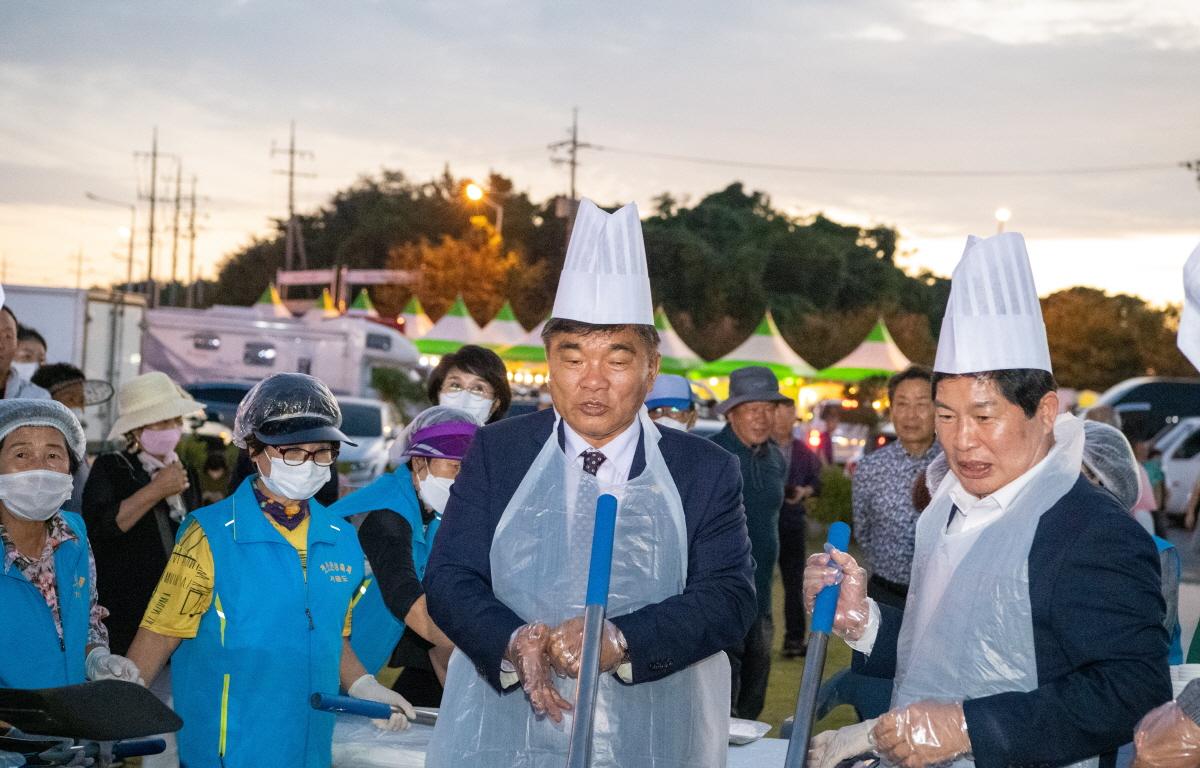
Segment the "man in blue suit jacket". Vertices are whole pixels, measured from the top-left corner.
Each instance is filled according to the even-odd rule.
[[[681,494],[686,517],[689,561],[687,587],[680,596],[611,620],[625,636],[634,684],[656,680],[741,641],[756,615],[753,567],[741,496],[741,480],[736,458],[705,439],[677,430],[661,429],[659,447]],[[501,688],[501,663],[512,633],[527,622],[493,596],[490,587],[490,545],[499,518],[554,425],[553,409],[508,419],[480,429],[452,489],[452,499],[433,548],[425,580],[431,615],[495,688]],[[629,476],[636,477],[644,468],[644,436],[640,436]]]
[[[580,677],[583,596],[595,504],[600,492],[619,496],[608,622],[603,625],[594,748],[598,765],[650,765],[708,766],[722,764],[727,749],[729,666],[720,651],[741,641],[756,616],[755,588],[738,460],[704,439],[653,424],[642,407],[659,369],[658,343],[636,209],[630,205],[611,216],[583,200],[575,224],[554,310],[543,331],[554,408],[480,428],[457,477],[425,574],[429,614],[472,664],[456,653],[448,671],[442,714],[429,753],[429,766],[561,765],[568,748],[564,732],[555,726],[570,709],[571,679]],[[519,682],[528,698],[507,693]]]

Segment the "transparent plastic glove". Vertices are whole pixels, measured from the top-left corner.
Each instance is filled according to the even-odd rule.
[[[85,660],[85,677],[90,681],[113,679],[136,683],[140,685],[145,685],[138,668],[133,662],[124,656],[113,654],[106,648],[99,646],[92,649],[88,654]]]
[[[950,702],[920,701],[902,709],[890,711],[878,718],[873,734],[878,754],[895,765],[905,768],[919,768],[949,761],[970,753],[971,747],[961,701]]]
[[[807,560],[803,580],[803,598],[806,612],[811,615],[817,594],[827,585],[841,584],[833,628],[834,634],[846,640],[858,641],[866,630],[870,614],[866,594],[867,574],[848,553],[828,547],[829,552],[812,554]]]
[[[581,664],[584,627],[584,620],[582,616],[569,619],[550,632],[547,650],[553,668],[561,677],[578,678]],[[614,672],[626,657],[627,645],[624,636],[616,626],[605,619],[600,645],[600,673]]]
[[[562,698],[551,680],[551,666],[547,651],[550,628],[542,622],[523,626],[513,635],[504,657],[512,664],[536,714],[550,717],[554,723],[562,722],[563,712],[572,710],[572,705]]]
[[[399,707],[400,712],[395,712],[387,719],[372,719],[372,723],[379,729],[393,732],[407,729],[410,721],[415,715],[412,705],[402,696],[379,683],[373,675],[365,674],[355,681],[348,690],[348,694],[353,697],[379,702]]]
[[[833,731],[825,731],[814,736],[810,744],[806,764],[807,768],[834,768],[843,760],[865,754],[872,754],[875,746],[872,731],[876,723],[875,718]]]
[[[1136,727],[1134,738],[1135,756],[1132,768],[1194,768],[1200,765],[1200,726],[1187,716],[1177,703],[1172,701],[1158,707],[1147,714]]]

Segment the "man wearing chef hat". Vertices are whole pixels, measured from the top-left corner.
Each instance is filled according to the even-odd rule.
[[[933,383],[937,434],[951,469],[918,521],[910,593],[904,614],[866,597],[864,570],[843,552],[812,555],[804,578],[807,605],[823,584],[842,579],[834,630],[856,650],[855,667],[864,674],[895,678],[891,710],[878,719],[820,737],[814,748],[821,766],[873,748],[889,764],[907,766],[1113,765],[1116,748],[1129,741],[1138,718],[1171,696],[1157,554],[1152,540],[1112,497],[1082,477],[1083,428],[1078,418],[1060,415],[1044,325],[1022,236],[1013,232],[986,239],[971,238],[955,272],[938,346]]]
[[[610,215],[583,199],[576,218],[552,314],[543,331],[554,408],[480,428],[454,486],[424,577],[429,612],[458,648],[449,666],[442,708],[428,758],[428,766],[560,766],[565,762],[582,638],[582,616],[596,500],[604,491],[619,497],[614,556],[593,739],[593,766],[724,766],[729,722],[729,664],[721,649],[740,643],[756,614],[753,571],[736,459],[707,440],[653,424],[643,407],[660,365],[646,260],[637,209],[631,204]]]

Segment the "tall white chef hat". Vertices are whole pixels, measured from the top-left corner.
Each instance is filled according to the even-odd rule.
[[[941,373],[960,374],[1013,369],[1035,369],[1052,372],[1046,332],[1024,240],[1020,233],[1010,232],[983,239],[970,235],[962,257],[952,276],[951,290],[940,334],[934,370]]]
[[[1184,281],[1185,300],[1178,331],[1177,344],[1180,350],[1196,368],[1200,370],[1200,246],[1197,246],[1185,264],[1183,273]]]
[[[595,324],[654,324],[652,302],[645,250],[639,216],[635,203],[630,203],[612,214],[606,213],[588,199],[581,199],[573,227],[551,317]]]

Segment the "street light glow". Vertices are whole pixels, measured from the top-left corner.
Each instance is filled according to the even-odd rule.
[[[482,199],[484,195],[483,189],[478,185],[472,182],[467,185],[465,189],[465,193],[468,198],[473,201],[478,201]]]
[[[1009,209],[1002,207],[996,210],[994,215],[996,220],[1001,223],[1006,223],[1011,219],[1012,213]]]

